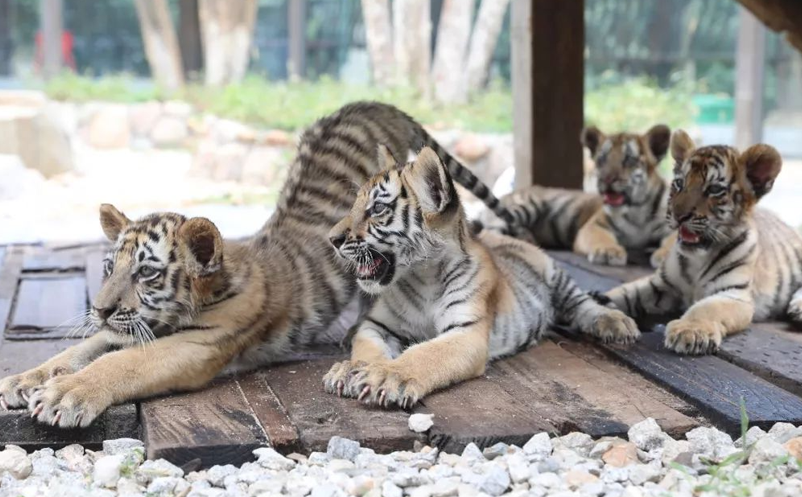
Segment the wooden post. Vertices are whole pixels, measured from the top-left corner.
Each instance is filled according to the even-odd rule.
[[[742,150],[762,140],[762,124],[763,118],[762,107],[763,80],[765,68],[765,28],[761,22],[744,7],[739,7],[739,25],[736,60],[735,97],[735,145]]]
[[[40,5],[40,29],[42,44],[42,73],[45,78],[49,78],[56,75],[61,71],[62,63],[62,51],[61,47],[62,41],[63,22],[62,17],[62,0],[41,0]]]
[[[584,0],[512,0],[512,48],[515,158],[516,166],[516,189],[534,184],[579,189],[583,183],[583,156],[579,138],[583,122],[584,66]]]
[[[302,79],[305,75],[305,58],[306,42],[305,38],[306,4],[306,0],[289,0],[288,5],[289,52],[288,63],[288,75],[290,79]]]

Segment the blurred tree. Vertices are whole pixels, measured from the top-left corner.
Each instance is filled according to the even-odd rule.
[[[374,84],[385,87],[393,82],[393,70],[395,63],[393,49],[391,20],[389,0],[361,0],[366,34],[366,41],[370,59]]]
[[[458,0],[444,0],[441,11],[437,34],[437,40],[432,71],[432,81],[435,99],[444,103],[463,103],[467,101],[467,87],[463,71],[465,56],[469,41],[474,7],[474,1]]]
[[[472,35],[467,56],[467,93],[473,93],[481,89],[488,79],[489,68],[502,27],[509,0],[483,0],[479,9]]]
[[[248,66],[258,4],[256,0],[238,0],[233,2],[226,0],[199,0],[199,12],[205,64],[205,83],[214,87],[241,81],[244,76]]]
[[[188,79],[194,79],[199,75],[203,68],[203,57],[201,47],[200,28],[198,6],[198,0],[179,0],[179,43],[181,55],[183,63],[184,76]]]
[[[135,0],[135,3],[147,59],[153,76],[161,87],[167,90],[174,90],[182,86],[184,82],[181,58],[175,30],[168,8],[166,0]]]
[[[420,90],[423,95],[428,97],[430,93],[430,83],[429,76],[431,64],[431,21],[430,0],[393,0],[393,29],[394,57],[397,73],[397,80],[403,84],[408,84]]]

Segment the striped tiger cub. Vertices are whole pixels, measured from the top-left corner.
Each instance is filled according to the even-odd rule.
[[[409,407],[432,391],[483,374],[488,361],[512,354],[536,343],[556,320],[606,341],[630,342],[640,336],[634,322],[619,311],[601,306],[581,290],[544,252],[534,245],[487,230],[477,238],[472,235],[449,172],[433,149],[424,148],[412,163],[399,164],[385,148],[380,151],[380,161],[386,169],[363,185],[349,214],[330,231],[330,238],[339,255],[350,265],[362,290],[378,297],[353,337],[351,359],[335,364],[323,379],[326,392],[353,397],[368,403]]]
[[[304,133],[274,215],[255,235],[244,241],[225,241],[211,220],[158,212],[134,221],[108,203],[100,208],[101,227],[113,246],[105,258],[103,284],[81,328],[97,333],[34,369],[0,380],[0,404],[7,408],[27,406],[38,421],[62,427],[87,426],[110,405],[147,396],[202,387],[222,371],[251,368],[283,358],[297,348],[327,338],[329,328],[356,295],[355,279],[332,251],[327,232],[352,208],[358,186],[378,171],[375,155],[378,143],[386,143],[394,153],[403,156],[425,144],[434,147],[453,175],[503,216],[499,203],[475,177],[441,149],[418,123],[394,107],[377,103],[354,103],[317,122]]]
[[[742,331],[754,320],[787,317],[798,329],[802,329],[802,236],[771,213],[755,207],[760,198],[769,192],[781,168],[781,157],[773,147],[761,144],[752,146],[742,153],[729,146],[707,146],[696,149],[689,136],[680,130],[673,134],[671,149],[675,164],[668,209],[671,228],[678,230],[678,242],[671,250],[663,263],[653,275],[610,290],[608,296],[616,306],[634,317],[649,313],[668,313],[682,308],[685,312],[680,319],[669,322],[666,331],[665,346],[679,353],[702,354],[716,351],[725,336]]]
[[[626,265],[627,251],[658,247],[650,260],[655,268],[665,256],[674,240],[665,221],[665,205],[667,186],[656,168],[667,152],[671,130],[665,125],[656,125],[644,134],[622,133],[607,136],[594,126],[582,130],[581,142],[590,150],[597,170],[599,195],[572,190],[534,186],[503,196],[500,203],[510,211],[515,220],[511,231],[518,237],[548,248],[572,248],[574,252],[586,255],[591,263],[607,265]],[[481,221],[491,227],[498,224],[485,215]]]

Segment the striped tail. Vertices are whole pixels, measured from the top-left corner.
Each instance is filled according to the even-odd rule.
[[[516,223],[515,219],[511,212],[501,205],[499,199],[495,197],[489,188],[474,175],[472,171],[463,165],[443,148],[432,136],[421,127],[419,130],[420,138],[423,142],[417,148],[418,151],[425,146],[432,148],[443,161],[452,177],[458,184],[467,189],[480,200],[507,225],[507,231],[514,232],[513,228]]]

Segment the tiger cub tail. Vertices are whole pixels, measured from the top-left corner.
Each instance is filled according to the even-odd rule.
[[[420,127],[418,131],[421,143],[417,148],[430,147],[436,152],[447,168],[454,181],[468,190],[481,201],[497,216],[506,223],[506,232],[511,233],[515,232],[516,221],[511,212],[501,204],[499,200],[492,192],[473,172],[462,164],[445,150],[426,130]]]

